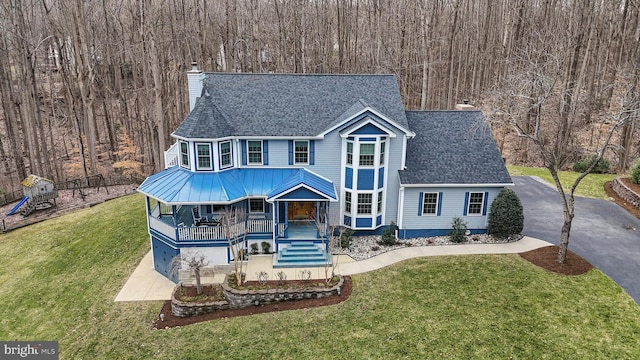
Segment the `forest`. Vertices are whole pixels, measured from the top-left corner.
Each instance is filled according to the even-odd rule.
[[[97,174],[141,178],[164,168],[163,153],[172,143],[170,134],[188,113],[186,74],[194,62],[204,71],[239,72],[396,74],[406,109],[450,109],[465,100],[484,111],[505,160],[512,164],[540,165],[541,156],[520,132],[536,132],[541,145],[555,140],[550,155],[558,168],[568,168],[575,161],[597,152],[612,125],[611,140],[605,151],[612,172],[623,173],[640,154],[636,116],[640,70],[640,0],[61,0],[3,0],[0,9],[0,193],[20,189],[20,180],[32,173],[60,182]]]

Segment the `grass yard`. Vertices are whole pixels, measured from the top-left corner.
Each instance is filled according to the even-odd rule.
[[[514,255],[438,257],[411,260],[374,272],[353,277],[354,287],[350,300],[334,306],[219,320],[166,330],[152,330],[151,326],[161,307],[162,302],[114,303],[113,299],[141,258],[149,249],[142,197],[134,194],[92,208],[0,235],[0,251],[6,258],[0,265],[0,340],[59,340],[61,359],[299,359],[303,358],[326,359],[491,359],[514,358],[539,359],[640,359],[640,309],[622,289],[596,269],[576,277],[566,277],[542,270]]]
[[[589,174],[581,181],[576,191],[576,195],[579,196],[604,199],[609,199],[603,189],[605,183],[614,179],[618,175],[614,174]],[[548,170],[544,168],[526,167],[520,166],[508,165],[507,167],[511,176],[538,176],[550,184],[555,188],[555,184]],[[569,189],[575,180],[580,174],[572,171],[560,171],[558,175],[565,191],[569,191]]]

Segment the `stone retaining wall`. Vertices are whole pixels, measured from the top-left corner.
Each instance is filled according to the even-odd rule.
[[[611,183],[612,189],[622,198],[626,201],[635,206],[640,208],[640,195],[635,193],[620,180],[620,178],[615,178]]]
[[[227,283],[228,277],[221,285],[226,301],[193,303],[189,302],[182,302],[176,298],[176,294],[180,286],[196,286],[194,285],[179,285],[175,287],[172,296],[172,315],[179,317],[185,317],[199,315],[222,310],[241,308],[284,301],[291,301],[315,298],[320,298],[339,295],[345,279],[339,275],[339,280],[337,284],[330,288],[322,287],[313,287],[301,289],[240,290],[231,288]]]

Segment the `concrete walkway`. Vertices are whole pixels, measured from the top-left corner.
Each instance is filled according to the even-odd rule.
[[[486,254],[508,254],[525,252],[552,244],[547,242],[526,236],[518,242],[499,244],[475,244],[453,245],[410,247],[390,251],[362,261],[355,261],[347,255],[335,255],[332,262],[336,265],[335,274],[348,275],[358,274],[380,269],[398,262],[413,258],[435,256]],[[152,257],[150,251],[142,260],[116,297],[114,301],[140,301],[169,300],[175,284],[155,271],[152,266]],[[308,268],[272,269],[273,255],[254,255],[249,260],[246,267],[247,280],[256,280],[256,272],[266,271],[270,279],[277,279],[277,273],[283,271],[289,280],[300,279],[302,271],[309,270],[313,279],[325,278],[325,271],[324,267]],[[202,278],[202,283],[219,283],[223,281],[225,274],[217,274],[212,278]]]

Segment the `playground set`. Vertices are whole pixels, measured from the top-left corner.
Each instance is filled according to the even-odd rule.
[[[33,211],[38,210],[46,209],[53,206],[57,206],[56,201],[58,194],[55,188],[53,181],[31,174],[21,182],[24,197],[5,215],[10,216],[19,212],[24,217],[28,217]],[[100,174],[83,178],[68,180],[65,187],[73,189],[72,196],[75,197],[77,191],[84,201],[86,194],[83,188],[85,182],[87,187],[96,187],[98,192],[102,186],[108,194],[105,178]]]

